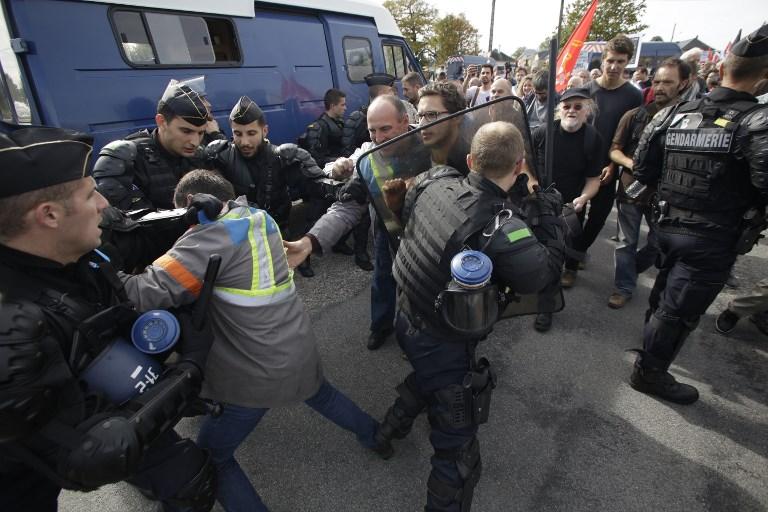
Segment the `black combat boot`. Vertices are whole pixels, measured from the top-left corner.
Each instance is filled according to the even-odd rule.
[[[637,391],[655,396],[674,403],[686,405],[691,404],[698,400],[699,394],[696,388],[690,385],[677,382],[673,376],[666,370],[642,368],[636,365],[630,379],[630,386]]]
[[[378,424],[374,437],[376,445],[370,449],[382,459],[386,460],[390,459],[394,454],[394,449],[389,438],[383,435],[382,430],[382,425]]]

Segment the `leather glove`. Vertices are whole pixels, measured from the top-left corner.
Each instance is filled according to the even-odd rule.
[[[538,187],[534,187],[534,192],[523,199],[522,203],[524,211],[530,223],[537,224],[537,219],[541,217],[548,216],[560,217],[562,210],[562,195],[552,186],[546,191]]]
[[[368,194],[365,186],[359,178],[360,177],[353,177],[340,189],[338,197],[339,201],[344,202],[348,202],[355,199],[360,205],[368,203]]]
[[[206,224],[212,222],[217,218],[223,207],[223,202],[212,195],[208,194],[199,193],[193,195],[190,203],[188,206],[188,210],[184,217],[188,225],[201,224]]]
[[[195,327],[191,311],[184,310],[177,313],[177,317],[180,324],[181,330],[180,339],[177,348],[180,355],[180,361],[187,361],[193,363],[199,368],[201,372],[204,370],[207,357],[213,342],[213,334],[210,326],[210,322],[206,319],[201,328]]]

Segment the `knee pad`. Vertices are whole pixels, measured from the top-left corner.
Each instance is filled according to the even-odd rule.
[[[414,420],[424,409],[427,405],[427,401],[419,392],[415,384],[415,374],[411,373],[396,389],[399,395],[394,404],[387,412],[381,428],[383,436],[389,439],[403,439],[410,431]]]
[[[176,495],[166,501],[180,508],[188,509],[192,512],[209,512],[213,507],[215,503],[216,481],[216,472],[210,455],[206,450],[205,458],[201,467],[192,479],[185,485],[177,491]]]
[[[444,504],[447,508],[453,503],[460,503],[460,512],[469,512],[473,495],[473,490],[479,481],[482,471],[482,466],[479,448],[479,440],[474,436],[458,450],[435,450],[435,457],[455,462],[459,475],[463,482],[460,488],[445,482],[438,478],[433,471],[430,475],[427,485],[428,491],[439,503]]]

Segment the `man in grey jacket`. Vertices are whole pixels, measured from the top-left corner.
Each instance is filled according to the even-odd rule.
[[[214,342],[206,366],[206,375],[201,396],[222,404],[222,415],[204,419],[197,443],[209,450],[218,474],[217,499],[227,511],[247,510],[268,511],[234,457],[234,452],[271,408],[302,401],[342,428],[355,434],[361,444],[387,459],[393,454],[391,447],[374,440],[380,424],[324,379],[319,353],[308,315],[295,289],[291,272],[287,264],[281,235],[276,222],[266,211],[249,206],[245,198],[230,201],[218,218],[191,227],[165,255],[159,258],[142,274],[124,277],[125,291],[140,310],[178,307],[193,302],[199,294],[209,255],[216,253],[221,256],[221,267],[216,279],[210,311]],[[226,202],[234,197],[232,185],[215,172],[198,170],[185,175],[177,186],[174,201],[177,206],[185,206],[194,193],[208,193]]]

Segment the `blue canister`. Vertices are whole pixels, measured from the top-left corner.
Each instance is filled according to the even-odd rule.
[[[177,318],[166,310],[152,310],[143,314],[135,321],[131,331],[131,338],[135,347],[144,353],[153,354],[164,352],[172,348],[179,338],[180,332],[180,327]]]
[[[117,338],[108,345],[80,375],[81,379],[88,384],[88,389],[103,393],[111,402],[118,405],[145,391],[159,380],[163,371],[162,365],[147,354],[140,352],[126,340],[122,338]]]
[[[466,250],[460,252],[453,257],[451,261],[451,273],[454,281],[460,286],[464,288],[478,288],[482,287],[488,282],[491,277],[493,266],[489,257],[480,251],[470,250]]]

